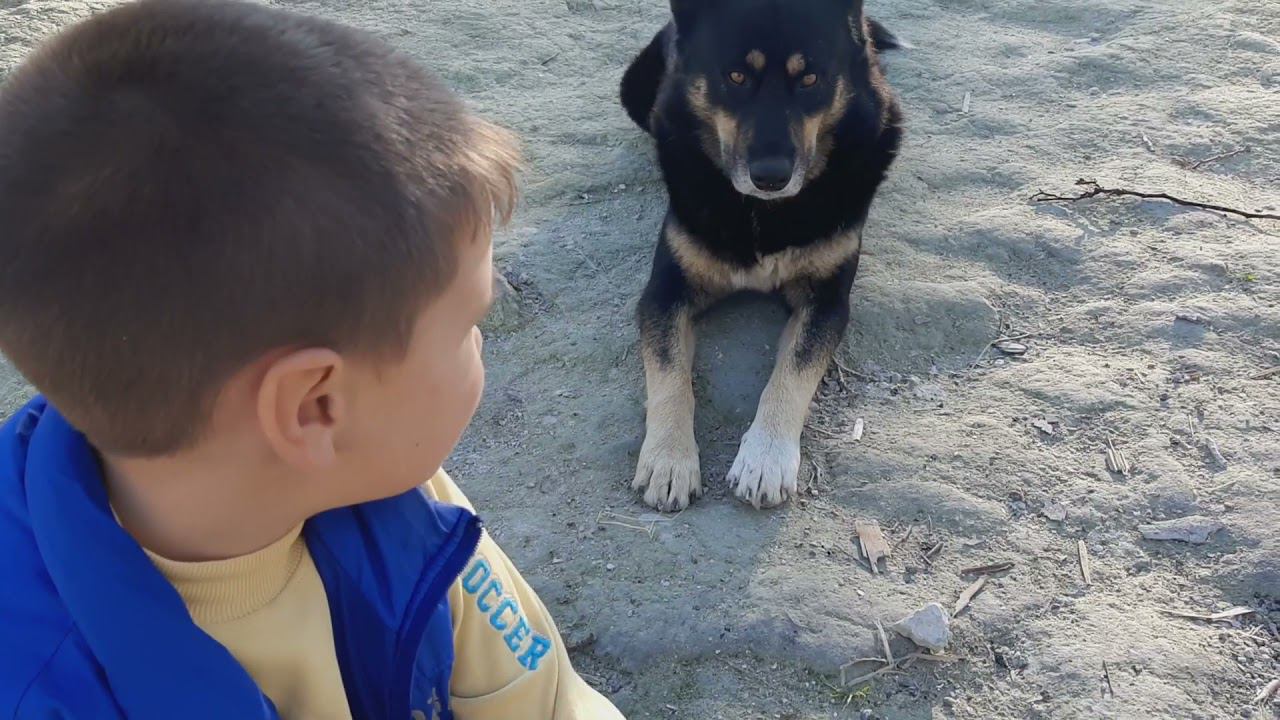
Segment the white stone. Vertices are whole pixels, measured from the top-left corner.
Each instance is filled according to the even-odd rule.
[[[918,645],[936,651],[944,650],[951,641],[950,617],[944,608],[938,603],[930,603],[913,614],[894,623],[891,627],[897,633],[911,640]]]

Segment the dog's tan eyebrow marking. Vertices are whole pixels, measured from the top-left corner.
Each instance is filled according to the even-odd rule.
[[[761,71],[766,67],[767,59],[762,51],[756,49],[749,52],[746,57],[746,61],[748,65],[757,71]]]
[[[805,70],[807,64],[804,56],[800,53],[796,53],[789,57],[786,63],[786,70],[789,76],[795,77]]]

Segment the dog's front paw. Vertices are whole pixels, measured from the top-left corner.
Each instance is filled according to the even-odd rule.
[[[739,498],[757,508],[776,506],[797,495],[797,481],[801,457],[798,439],[779,437],[753,425],[744,436],[732,467],[727,476],[727,480]]]
[[[642,446],[632,488],[644,491],[644,499],[647,504],[663,512],[685,510],[692,498],[699,497],[703,494],[697,445],[691,437],[685,440],[659,439],[649,435]]]

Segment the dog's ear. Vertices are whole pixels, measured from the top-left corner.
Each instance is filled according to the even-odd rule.
[[[692,28],[698,17],[706,8],[712,4],[713,0],[670,0],[671,10],[678,31],[687,31]]]
[[[864,4],[863,0],[840,0],[841,4],[845,6],[848,16],[849,27],[854,40],[861,45],[866,45],[867,37],[864,18]]]

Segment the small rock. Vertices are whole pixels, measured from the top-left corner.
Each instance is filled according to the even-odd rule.
[[[1052,422],[1044,418],[1031,421],[1030,425],[1047,435],[1053,435],[1055,431]]]
[[[1066,519],[1068,512],[1066,506],[1061,503],[1055,501],[1046,504],[1041,512],[1047,518],[1054,521],[1060,522]]]
[[[946,389],[936,383],[922,383],[915,387],[912,391],[913,396],[917,399],[930,402],[941,402],[945,400],[947,395]]]
[[[616,569],[616,565],[613,563],[606,563],[605,568],[608,571],[612,571]]]
[[[944,650],[951,641],[950,618],[947,612],[940,604],[935,602],[927,605],[911,615],[892,624],[891,629],[922,647],[937,651]]]
[[[1013,341],[1003,341],[993,345],[996,349],[1008,355],[1019,356],[1025,355],[1028,351],[1028,346],[1022,343]]]
[[[1186,517],[1140,525],[1138,529],[1146,540],[1170,540],[1179,541],[1195,544],[1205,544],[1215,532],[1224,529],[1223,524],[1211,518],[1200,516],[1188,516]]]

